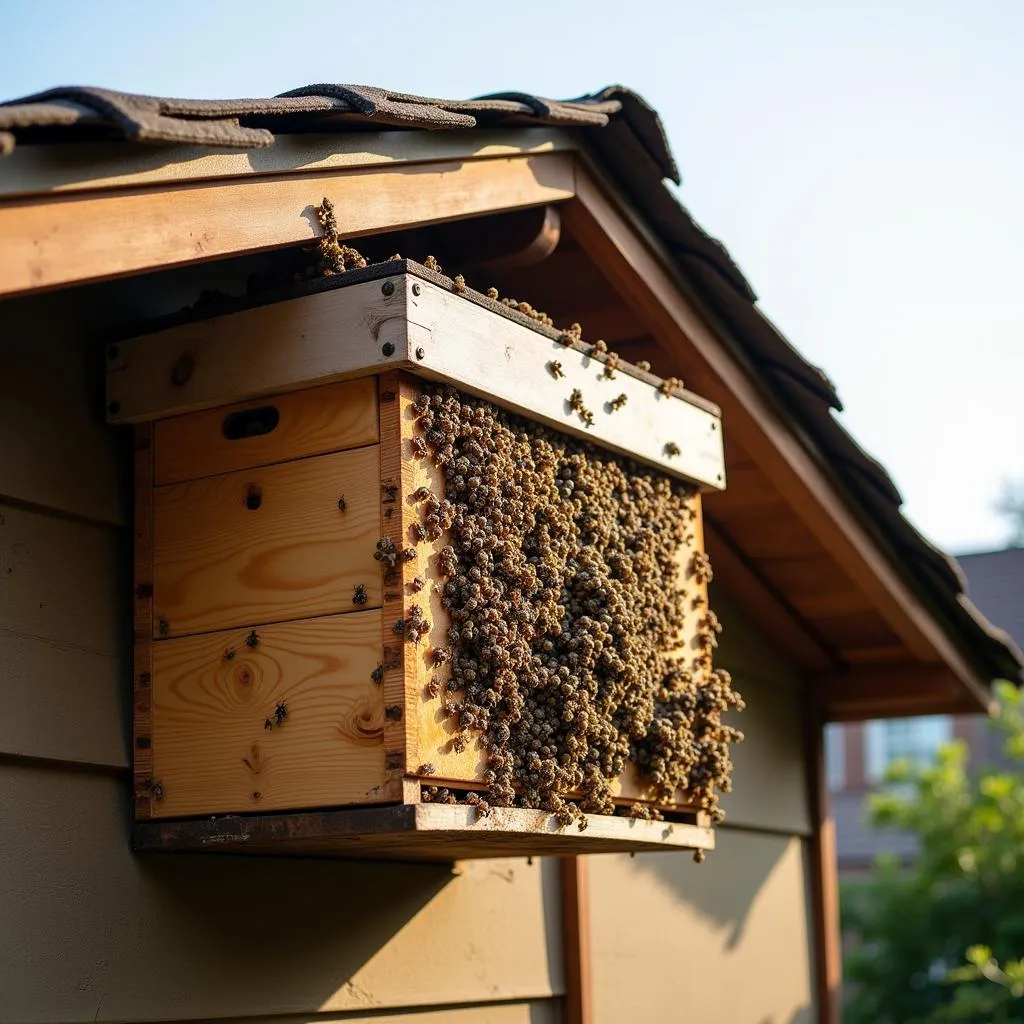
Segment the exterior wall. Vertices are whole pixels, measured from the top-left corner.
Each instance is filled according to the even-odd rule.
[[[810,887],[807,841],[811,820],[803,758],[800,700],[795,677],[768,644],[720,592],[712,595],[724,629],[717,663],[730,671],[748,706],[738,721],[748,737],[735,750],[735,792],[722,799],[727,818],[717,832],[717,847],[700,866],[689,858],[658,855],[590,857],[595,1024],[635,1021],[668,1021],[698,1024],[811,1024],[816,1014],[812,972],[813,938],[809,913]]]
[[[558,865],[545,859],[472,862],[455,868],[253,857],[134,856],[129,849],[130,539],[126,438],[102,425],[102,349],[85,341],[113,316],[155,309],[153,283],[142,278],[128,287],[107,285],[0,306],[0,876],[0,1022],[61,1022],[226,1019],[298,1024],[337,1019],[411,1019],[403,1007],[423,1008],[422,1024],[555,1024],[564,990]],[[685,856],[596,857],[591,865],[595,992],[598,1021],[681,1020],[792,1024],[812,1014],[805,840],[808,827],[796,682],[772,650],[718,595],[725,627],[720,663],[733,671],[749,703],[743,721],[749,739],[737,750],[736,792],[724,801],[730,817],[707,864],[699,868]],[[194,293],[186,273],[160,280],[161,311],[179,306]],[[676,1013],[689,990],[695,1002],[688,1018]],[[631,1004],[634,978],[645,994]]]

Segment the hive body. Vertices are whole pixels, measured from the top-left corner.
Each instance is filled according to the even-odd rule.
[[[458,643],[458,623],[472,618],[452,596],[452,580],[465,579],[466,563],[454,570],[451,529],[438,528],[437,509],[446,503],[446,473],[422,424],[425,391],[440,397],[440,386],[397,369],[141,422],[136,430],[135,687],[135,807],[139,847],[264,852],[268,849],[416,859],[550,852],[713,845],[703,798],[653,785],[649,773],[626,761],[600,807],[577,770],[573,786],[548,784],[543,793],[521,757],[504,775],[509,807],[487,809],[501,780],[501,715],[523,744],[519,713],[536,715],[534,766],[541,756],[573,768],[565,730],[551,731],[551,699],[542,715],[532,697],[513,715],[501,693],[488,690],[471,705],[464,685],[449,684],[454,664],[469,665]],[[698,490],[675,485],[688,525],[671,557],[681,596],[677,649],[670,653],[691,677],[711,674],[709,617]],[[672,824],[610,816],[614,804],[640,818],[668,816]],[[570,695],[578,677],[566,675],[562,692]],[[405,815],[386,809],[399,805],[420,809]]]

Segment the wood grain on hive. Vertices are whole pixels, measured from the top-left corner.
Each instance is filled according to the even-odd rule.
[[[378,802],[384,797],[383,693],[373,676],[381,660],[382,575],[372,553],[380,528],[377,382],[373,377],[161,420],[138,428],[136,595],[136,787],[138,815],[160,817]]]

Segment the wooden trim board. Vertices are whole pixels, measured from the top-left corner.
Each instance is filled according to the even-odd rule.
[[[835,826],[828,804],[824,739],[824,719],[813,707],[804,704],[805,771],[812,822],[812,831],[809,841],[810,880],[817,1017],[818,1024],[840,1024],[842,1017],[842,959]]]
[[[415,804],[281,815],[227,816],[195,821],[139,822],[133,830],[133,848],[142,851],[164,850],[225,853],[282,854],[449,863],[455,860],[515,856],[565,855],[574,853],[639,852],[714,848],[714,833],[709,827],[594,815],[586,816],[588,828],[581,832],[576,824],[562,828],[548,812],[522,809],[496,808],[484,817],[469,805]]]
[[[566,989],[563,1024],[593,1024],[593,985],[590,912],[589,869],[586,859],[577,855],[562,858],[560,876],[562,899],[562,917],[563,951]]]
[[[162,188],[153,191],[119,190],[53,199],[32,199],[0,205],[0,236],[5,240],[0,264],[0,295],[18,294],[312,241],[321,233],[315,209],[325,196],[333,201],[344,238],[562,201],[574,195],[575,161],[570,153],[545,153],[465,161],[441,162],[297,176],[273,175]]]

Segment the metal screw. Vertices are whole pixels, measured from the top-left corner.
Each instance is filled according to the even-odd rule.
[[[423,360],[425,357],[425,351],[423,347],[418,347],[415,351],[415,355],[418,360]]]
[[[384,356],[388,357],[394,354],[395,348],[394,343],[386,342],[382,347],[382,352]]]
[[[388,296],[392,295],[394,291],[394,282],[389,280],[383,283],[381,289],[383,295]]]
[[[419,296],[422,290],[421,285],[417,282],[412,283],[412,292],[414,296]]]

